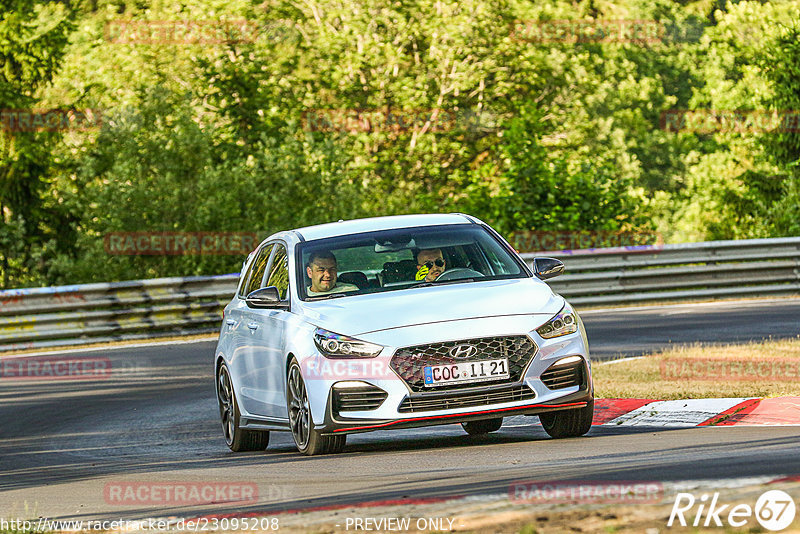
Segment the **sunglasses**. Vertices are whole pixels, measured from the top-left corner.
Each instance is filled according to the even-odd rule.
[[[435,259],[437,260],[425,262],[423,265],[430,269],[432,268],[434,264],[438,267],[442,267],[445,265],[445,261],[441,259]]]

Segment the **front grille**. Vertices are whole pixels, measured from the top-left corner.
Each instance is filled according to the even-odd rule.
[[[464,362],[477,362],[491,359],[508,358],[510,378],[483,383],[508,383],[519,382],[526,368],[533,358],[537,350],[535,343],[527,335],[491,337],[469,339],[437,343],[401,348],[396,351],[390,363],[391,367],[408,385],[413,392],[430,391],[424,385],[423,367]],[[473,345],[477,350],[467,358],[455,358],[449,354],[450,350],[461,344]],[[456,384],[458,385],[436,386],[436,390],[450,390],[474,387],[474,384]]]
[[[562,389],[567,387],[578,386],[583,383],[583,372],[584,366],[582,361],[564,366],[553,365],[541,375],[541,379],[545,386],[552,390]]]
[[[437,393],[433,392],[406,397],[399,406],[398,411],[402,413],[411,413],[491,405],[533,399],[537,396],[527,385],[512,385],[510,386],[495,386],[490,389],[485,389],[481,391],[464,391]]]
[[[364,385],[366,386],[355,388],[333,388],[333,408],[336,413],[344,411],[366,411],[378,409],[388,396],[387,392],[375,386]]]

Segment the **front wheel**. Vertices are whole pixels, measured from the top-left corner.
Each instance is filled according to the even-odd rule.
[[[585,434],[590,430],[593,418],[594,406],[594,399],[590,399],[586,407],[577,409],[565,410],[540,414],[539,417],[545,431],[553,438],[564,438],[581,436]]]
[[[227,366],[223,362],[219,367],[217,373],[217,394],[223,433],[227,444],[233,452],[254,451],[262,451],[267,448],[269,441],[269,431],[261,431],[247,430],[239,428],[240,413]]]
[[[299,365],[294,358],[291,363],[287,377],[287,403],[291,432],[298,450],[308,456],[337,453],[342,451],[346,442],[346,435],[323,435],[313,427],[307,391]]]

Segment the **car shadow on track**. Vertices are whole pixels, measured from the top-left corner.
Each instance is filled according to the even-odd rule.
[[[526,426],[518,425],[508,428],[504,426],[499,431],[479,436],[472,436],[465,433],[458,424],[454,424],[408,430],[379,431],[350,435],[346,446],[342,454],[381,454],[389,452],[429,451],[440,449],[459,448],[537,442],[553,442],[540,425],[537,418],[531,417],[531,424]],[[589,439],[593,436],[600,435],[648,433],[671,430],[666,428],[632,427],[616,427],[612,429],[594,426],[586,436],[569,440]],[[267,452],[294,455],[300,457],[289,434],[285,433],[274,439]],[[563,443],[568,440],[558,440]]]
[[[668,447],[654,451],[607,453],[590,444],[590,438],[579,438],[562,441],[566,445],[582,444],[585,451],[592,450],[578,461],[549,463],[534,461],[497,472],[473,473],[469,476],[459,473],[436,474],[417,480],[383,480],[377,475],[363,490],[337,493],[337,487],[327,488],[331,495],[322,497],[290,499],[272,503],[262,503],[246,506],[237,505],[193,508],[190,514],[181,509],[160,510],[161,514],[191,517],[209,514],[254,515],[267,515],[285,512],[312,511],[316,509],[361,508],[366,505],[379,503],[401,505],[470,497],[495,501],[514,500],[513,489],[520,484],[542,483],[577,484],[590,482],[653,483],[663,485],[671,481],[700,480],[717,481],[744,476],[759,476],[800,471],[800,460],[779,465],[772,463],[772,454],[763,451],[781,448],[780,460],[785,458],[797,438],[793,436],[771,439],[758,439],[728,444],[720,442],[722,449],[759,449],[765,454],[757,460],[743,454],[732,459],[723,454],[719,457],[704,457],[698,454],[706,446]],[[254,462],[268,458],[316,463],[342,462],[354,458],[364,458],[365,453],[388,456],[394,453],[415,450],[423,453],[445,447],[468,448],[474,441],[447,439],[437,445],[435,438],[418,440],[397,440],[356,445],[355,449],[333,456],[302,457],[281,448],[250,457]],[[502,443],[517,443],[525,440],[508,440],[498,436],[488,440],[488,444],[502,447]],[[636,434],[655,431],[651,428],[645,431],[637,429]],[[665,455],[670,459],[655,461]],[[432,449],[421,449],[423,443]],[[137,513],[148,513],[144,508]]]

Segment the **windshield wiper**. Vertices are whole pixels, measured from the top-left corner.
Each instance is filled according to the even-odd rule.
[[[344,292],[340,292],[338,293],[332,293],[327,295],[313,296],[309,297],[315,301],[320,300],[324,300],[343,297],[353,294],[351,291],[350,293]]]

